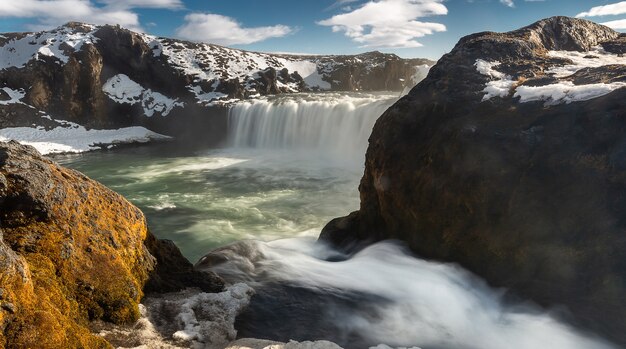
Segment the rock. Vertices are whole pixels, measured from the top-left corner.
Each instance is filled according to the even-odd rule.
[[[209,285],[203,274],[195,273],[173,244],[158,241],[149,233],[143,213],[119,195],[76,171],[63,168],[44,158],[31,147],[11,142],[0,144],[0,174],[5,180],[0,195],[0,275],[3,291],[2,308],[8,311],[0,312],[0,347],[13,348],[31,347],[54,348],[109,348],[109,343],[91,333],[87,327],[88,321],[103,320],[118,324],[132,323],[139,317],[138,304],[142,297],[145,284],[151,285],[151,291],[168,291],[190,286],[199,286],[206,290],[221,290],[223,284],[214,277],[215,284]],[[152,280],[172,280],[162,282]]]
[[[458,263],[487,280],[492,286],[509,288],[515,295],[530,299],[546,307],[567,307],[573,323],[597,332],[622,345],[626,345],[626,239],[626,132],[626,90],[622,84],[626,61],[593,48],[598,45],[610,48],[610,52],[619,53],[626,48],[624,37],[604,26],[580,19],[553,17],[509,33],[479,33],[465,37],[431,69],[428,77],[381,116],[374,127],[366,157],[366,169],[359,188],[361,199],[360,210],[345,218],[334,220],[325,227],[320,237],[342,245],[393,238],[405,241],[422,257]],[[574,64],[575,53],[605,57],[610,64],[601,64],[563,73],[564,67]],[[574,51],[561,57],[555,50]]]

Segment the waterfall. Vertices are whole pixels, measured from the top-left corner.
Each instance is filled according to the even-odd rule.
[[[377,93],[343,93],[312,93],[279,96],[241,102],[231,108],[229,118],[229,145],[236,148],[254,148],[300,150],[307,150],[345,158],[363,157],[367,147],[367,141],[376,119],[398,99],[397,95]]]

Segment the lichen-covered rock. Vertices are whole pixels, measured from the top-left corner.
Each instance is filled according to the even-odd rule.
[[[626,58],[619,55],[626,47],[623,36],[606,27],[588,21],[555,16],[510,33],[478,33],[464,38],[430,70],[428,77],[381,116],[374,127],[367,152],[365,172],[360,185],[361,204],[359,211],[328,224],[321,237],[342,244],[393,238],[404,240],[421,256],[458,263],[484,278],[492,285],[509,288],[517,294],[546,306],[565,306],[571,313],[575,323],[596,331],[621,344],[626,344],[626,167],[626,90],[623,77]]]
[[[184,259],[176,249],[169,259],[162,256],[176,248],[166,248],[149,233],[144,216],[141,211],[116,193],[76,171],[63,168],[44,158],[31,147],[11,142],[0,144],[0,285],[2,291],[0,302],[0,347],[15,348],[98,348],[110,347],[106,341],[90,333],[87,327],[89,321],[99,319],[116,323],[129,323],[139,318],[138,304],[143,295],[144,284],[152,277],[167,278],[166,271],[172,272],[172,265],[182,265],[179,275],[172,275],[179,283],[164,290],[168,291],[186,286],[184,279],[194,274],[190,264],[185,268]],[[150,250],[158,256],[162,265],[158,266]],[[213,290],[221,289],[221,283],[216,283]]]

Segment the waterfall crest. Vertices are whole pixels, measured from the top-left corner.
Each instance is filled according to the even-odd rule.
[[[353,93],[349,94],[329,93],[287,95],[241,102],[231,108],[229,118],[229,137],[230,146],[238,148],[259,148],[301,150],[309,150],[340,157],[363,157],[367,147],[367,140],[377,118],[398,99],[397,95],[379,93],[375,94]]]

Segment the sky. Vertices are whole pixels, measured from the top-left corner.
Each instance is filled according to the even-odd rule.
[[[217,44],[254,51],[317,54],[353,54],[376,50],[398,54],[402,57],[421,57],[435,59],[450,51],[462,36],[486,30],[502,32],[516,29],[550,16],[561,15],[583,18],[606,24],[620,31],[626,31],[626,1],[604,0],[343,0],[0,0],[0,32],[33,31],[50,29],[70,21],[77,21],[95,24],[117,24],[130,29],[155,35]]]

